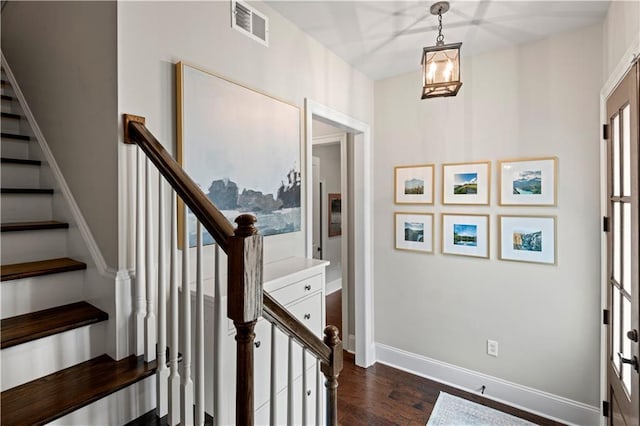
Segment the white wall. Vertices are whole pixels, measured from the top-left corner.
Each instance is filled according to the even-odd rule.
[[[640,36],[640,2],[636,1],[611,1],[603,26],[603,39],[604,55],[603,59],[604,75],[604,80],[606,80],[620,61],[624,59],[623,56],[634,41],[637,43]],[[628,57],[629,64],[632,58]],[[640,52],[633,52],[637,54]]]
[[[599,92],[602,79],[601,58],[602,28],[598,25],[525,45],[463,59],[462,89],[457,97],[420,101],[420,74],[410,73],[375,83],[375,281],[376,342],[593,406],[599,405],[600,261],[599,172]],[[497,202],[497,159],[554,156],[559,157],[558,206],[554,208],[498,207]],[[557,215],[557,262],[556,266],[497,261],[497,214]],[[491,202],[489,207],[441,206],[441,163],[492,160]],[[441,255],[439,218],[442,212],[490,214],[490,260]],[[393,166],[418,163],[437,163],[435,205],[427,207],[398,206],[393,203]],[[393,250],[393,211],[420,211],[436,213],[436,251],[432,256]],[[499,341],[499,358],[486,355],[486,339]]]
[[[117,264],[118,239],[114,231],[117,227],[118,183],[117,154],[117,105],[116,2],[10,2],[2,9],[2,50],[15,75],[40,128],[102,253],[108,266],[115,268]]]
[[[146,116],[147,125],[161,143],[172,153],[175,146],[175,127],[174,62],[183,61],[221,75],[298,105],[302,112],[305,96],[362,121],[371,122],[373,115],[373,83],[263,3],[253,4],[270,18],[270,44],[268,48],[248,38],[230,27],[230,1],[218,2],[123,2],[118,5],[118,74],[119,112]],[[305,256],[304,228],[299,232],[265,238],[265,262],[292,256]],[[128,250],[127,261],[131,265],[131,247],[122,248]],[[122,203],[121,211],[129,211],[128,203]],[[122,229],[130,226],[124,218],[120,225]],[[122,159],[121,170],[127,167]]]

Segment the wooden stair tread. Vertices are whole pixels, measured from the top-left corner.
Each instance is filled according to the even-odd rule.
[[[105,354],[93,359],[30,382],[2,392],[0,403],[2,407],[0,423],[4,425],[41,425],[52,421],[150,376],[155,373],[156,362],[145,363],[142,357],[131,356],[119,361],[115,361]]]
[[[57,273],[80,270],[86,269],[86,264],[69,258],[57,258],[38,261],[12,264],[1,266],[1,277],[0,281],[5,281]]]
[[[0,191],[1,194],[53,194],[54,190],[47,188],[1,188]]]
[[[3,319],[0,323],[0,348],[4,349],[13,346],[84,326],[107,320],[109,315],[86,302],[79,302]]]
[[[40,230],[61,229],[65,229],[69,228],[69,224],[67,223],[51,220],[49,221],[42,221],[20,222],[16,222],[4,223],[0,224],[0,232],[8,232],[25,231]]]
[[[14,100],[14,98],[10,96],[6,95],[1,95],[1,99],[3,100],[7,100],[9,101]]]
[[[1,138],[14,139],[25,141],[29,141],[31,139],[30,136],[16,134],[1,132],[0,133]]]
[[[12,113],[6,112],[1,112],[0,115],[2,118],[13,119],[22,119],[22,116],[19,114]]]
[[[18,164],[29,165],[40,166],[42,161],[36,160],[22,159],[16,158],[1,157],[0,162],[4,164],[6,163],[11,164]]]

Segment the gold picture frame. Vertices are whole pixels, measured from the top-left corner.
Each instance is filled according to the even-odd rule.
[[[498,197],[498,204],[502,206],[511,206],[548,207],[557,206],[557,181],[558,157],[537,157],[535,158],[528,158],[501,160],[498,163],[498,180],[499,184]]]
[[[434,205],[434,184],[435,164],[422,164],[420,165],[395,166],[394,171],[394,200],[395,204],[413,204]]]
[[[448,163],[442,164],[442,205],[490,205],[491,171],[491,161],[478,161],[480,162],[456,163]]]

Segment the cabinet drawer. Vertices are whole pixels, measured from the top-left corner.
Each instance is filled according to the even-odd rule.
[[[316,275],[309,278],[278,289],[271,292],[271,294],[280,304],[284,305],[321,290],[322,286],[322,280],[321,275]]]

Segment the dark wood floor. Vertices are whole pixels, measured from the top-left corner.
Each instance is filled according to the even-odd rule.
[[[344,368],[339,378],[338,403],[339,423],[343,425],[400,425],[425,426],[440,391],[442,391],[479,403],[544,426],[557,426],[561,424],[509,406],[490,400],[479,395],[469,393],[378,363],[366,369],[355,366],[354,355],[344,352]],[[327,323],[341,327],[341,291],[327,296]]]

